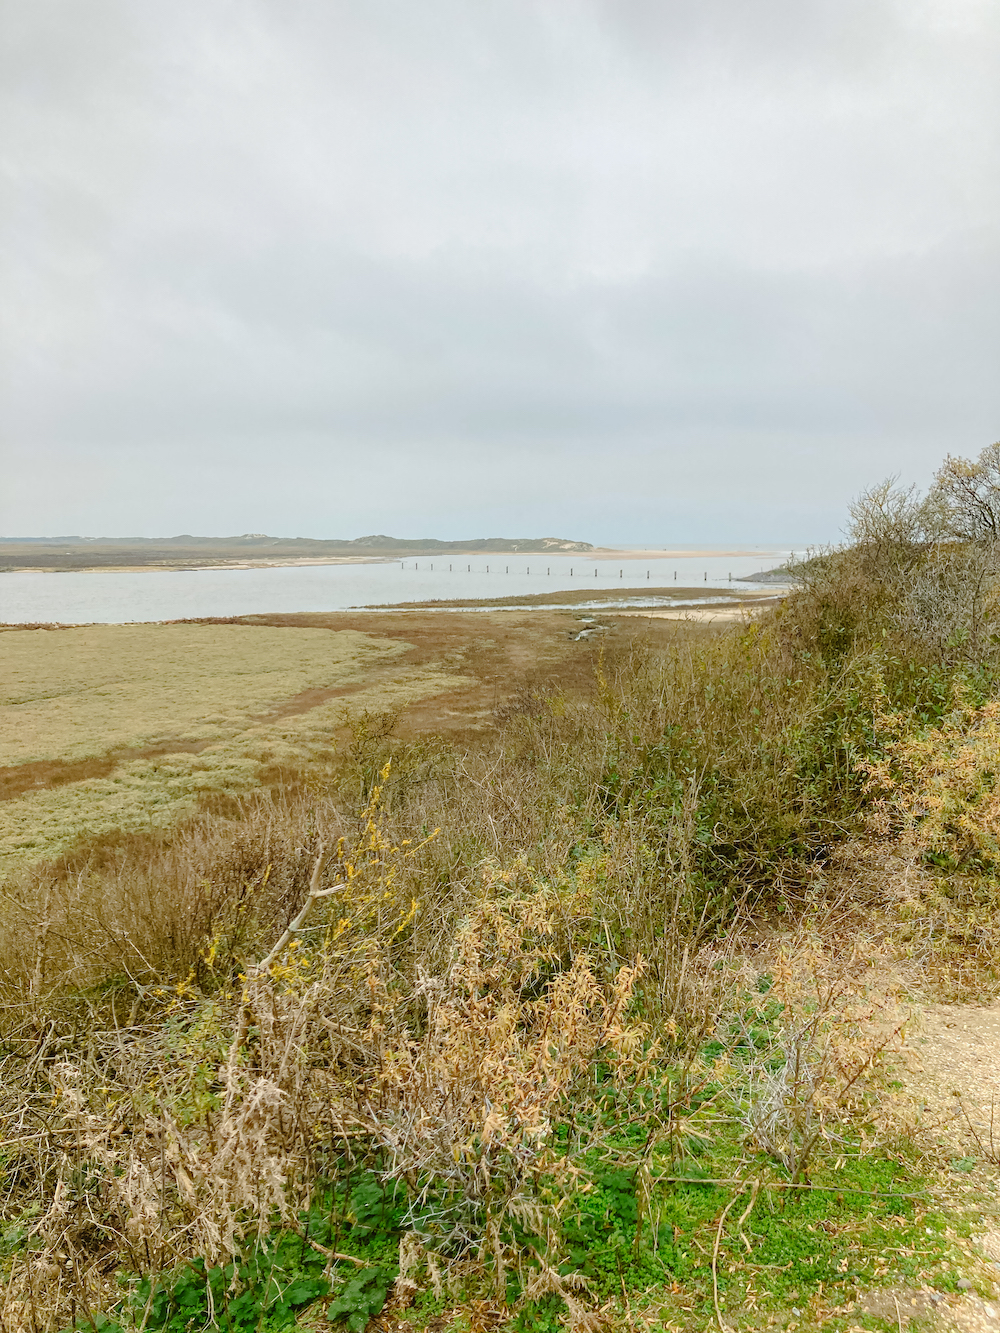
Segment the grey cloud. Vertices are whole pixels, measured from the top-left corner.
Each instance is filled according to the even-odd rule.
[[[116,0],[77,4],[0,5],[12,52],[0,100],[5,134],[5,447],[9,455],[0,519],[4,531],[410,531],[417,502],[423,531],[561,531],[598,540],[799,540],[833,536],[850,493],[892,470],[923,479],[944,451],[975,452],[1000,432],[1000,172],[998,168],[1000,18],[986,0],[770,0],[682,5],[653,0],[451,3],[181,0],[166,8]]]

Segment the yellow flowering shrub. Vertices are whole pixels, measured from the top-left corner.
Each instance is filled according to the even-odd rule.
[[[896,735],[886,746],[883,760],[864,763],[870,789],[881,793],[880,807],[900,827],[915,851],[947,863],[984,865],[992,869],[1000,866],[1000,792],[996,783],[1000,767],[1000,699],[976,708],[960,702],[939,726],[917,734],[904,732],[900,720],[889,717],[880,720],[888,732]]]

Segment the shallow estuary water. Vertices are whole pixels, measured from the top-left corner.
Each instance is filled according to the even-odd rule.
[[[605,596],[617,587],[640,596],[643,588],[729,588],[730,580],[781,564],[789,551],[764,550],[751,556],[710,555],[649,560],[623,559],[595,560],[572,556],[524,555],[435,556],[391,562],[242,569],[45,572],[23,571],[0,573],[0,623],[123,623],[275,613],[328,612],[414,601],[494,598],[591,589]],[[737,583],[734,589],[752,589],[755,584]]]

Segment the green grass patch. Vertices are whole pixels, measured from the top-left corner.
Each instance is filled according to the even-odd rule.
[[[292,1326],[301,1310],[323,1298],[328,1320],[360,1333],[371,1316],[381,1311],[397,1273],[398,1236],[407,1201],[402,1187],[384,1186],[372,1173],[348,1177],[327,1193],[324,1203],[300,1214],[297,1230],[277,1227],[261,1242],[248,1244],[231,1262],[214,1266],[196,1258],[151,1278],[121,1278],[127,1294],[109,1311],[89,1314],[77,1322],[76,1329],[116,1333],[142,1325],[151,1333],[185,1333],[210,1328],[230,1333],[271,1332]]]
[[[558,1252],[547,1255],[563,1275],[581,1274],[588,1280],[587,1305],[654,1312],[664,1327],[707,1328],[714,1320],[713,1253],[720,1311],[733,1327],[759,1328],[790,1315],[802,1327],[847,1328],[862,1317],[848,1312],[861,1293],[889,1284],[955,1291],[967,1258],[960,1243],[969,1233],[968,1223],[936,1206],[907,1147],[867,1154],[856,1144],[838,1144],[839,1155],[818,1166],[807,1189],[788,1190],[768,1159],[748,1155],[730,1131],[707,1148],[703,1140],[686,1141],[701,1152],[678,1160],[653,1156],[644,1188],[630,1133],[591,1167],[589,1186],[574,1197],[564,1214]],[[358,1333],[391,1297],[400,1237],[406,1230],[420,1231],[441,1200],[431,1195],[409,1200],[401,1184],[384,1184],[376,1172],[366,1171],[343,1178],[329,1189],[323,1205],[301,1215],[297,1232],[279,1229],[228,1264],[212,1267],[198,1259],[151,1280],[124,1279],[129,1289],[116,1308],[77,1325],[110,1333],[144,1324],[151,1333],[189,1333],[208,1328],[234,1333],[287,1328],[312,1304],[326,1321]],[[525,1233],[521,1267],[507,1274],[506,1300],[510,1333],[556,1333],[563,1325],[566,1307],[556,1294],[525,1301],[523,1284],[531,1279],[541,1238]],[[448,1303],[433,1294],[428,1277],[404,1318],[417,1328],[439,1318],[446,1305],[489,1294],[489,1273],[482,1265]],[[714,1179],[735,1179],[737,1170],[743,1185],[713,1184]],[[882,1327],[874,1317],[860,1326]]]

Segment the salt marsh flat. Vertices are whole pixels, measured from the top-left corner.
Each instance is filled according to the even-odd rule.
[[[209,791],[237,793],[254,785],[263,764],[305,760],[325,746],[342,719],[347,695],[350,708],[395,708],[462,683],[457,673],[428,664],[403,663],[407,643],[359,631],[295,626],[165,625],[89,626],[56,630],[7,631],[0,635],[0,797],[0,873],[26,860],[57,854],[83,836],[144,824],[169,822]]]
[[[532,609],[487,609],[466,616],[441,608],[257,616],[227,623],[97,625],[0,631],[0,879],[34,861],[49,859],[115,832],[169,825],[215,793],[238,795],[254,788],[274,765],[299,771],[324,763],[350,715],[366,710],[399,712],[401,735],[474,733],[492,725],[493,709],[525,680],[543,681],[571,694],[587,695],[593,683],[592,658],[603,640],[579,641],[581,611],[539,605]],[[672,636],[712,631],[684,622],[618,620],[620,609],[599,613],[609,633]]]

